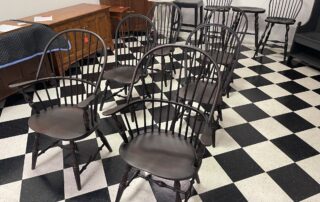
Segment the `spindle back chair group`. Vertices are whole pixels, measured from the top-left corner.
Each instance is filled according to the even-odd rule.
[[[178,38],[182,21],[182,15],[179,7],[172,3],[156,3],[147,16],[132,14],[125,17],[117,27],[115,35],[115,66],[106,67],[107,51],[103,40],[96,34],[86,30],[74,29],[63,31],[50,40],[43,53],[35,80],[11,85],[14,88],[19,88],[34,111],[29,120],[29,126],[36,132],[32,156],[32,170],[36,165],[37,157],[56,144],[64,149],[70,149],[73,162],[73,168],[78,190],[81,189],[80,175],[105,145],[111,153],[111,147],[103,134],[99,129],[99,120],[98,105],[102,111],[104,102],[110,98],[107,94],[111,82],[117,83],[123,87],[111,96],[121,96],[125,98],[125,104],[103,111],[104,116],[113,116],[123,140],[120,150],[120,155],[127,164],[125,173],[120,184],[116,201],[120,201],[123,192],[134,178],[141,177],[162,187],[168,188],[176,192],[176,202],[184,198],[186,202],[191,195],[193,182],[201,183],[198,174],[205,146],[215,145],[215,132],[222,120],[222,95],[229,95],[233,72],[236,66],[242,42],[248,27],[248,20],[244,12],[231,10],[231,0],[207,0],[205,22],[190,33],[184,45],[174,44]],[[270,0],[269,16],[266,21],[273,27],[276,19],[287,23],[287,19],[295,19],[301,8],[302,0],[296,0],[279,6],[279,0]],[[76,141],[89,136],[94,131],[103,143],[80,170],[78,160],[79,151]],[[58,139],[47,148],[39,150],[39,134]],[[182,190],[180,181],[189,179],[187,190]],[[154,176],[173,181],[173,185],[157,180]],[[31,97],[26,92],[29,88],[33,88],[35,96]],[[283,15],[283,8],[289,6],[293,8]],[[100,89],[101,79],[105,80],[104,91]],[[173,54],[178,55],[183,59],[174,61]],[[63,145],[60,141],[70,141],[69,145]]]

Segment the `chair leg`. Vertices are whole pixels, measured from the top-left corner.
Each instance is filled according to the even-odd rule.
[[[286,61],[287,55],[288,41],[288,35],[290,28],[290,26],[288,25],[286,25],[286,31],[285,38],[284,53],[284,63]]]
[[[200,174],[196,173],[195,179],[198,184],[200,184],[200,180],[199,175]]]
[[[123,192],[127,186],[127,182],[129,175],[129,173],[132,168],[131,166],[127,165],[127,167],[124,175],[123,176],[119,186],[115,202],[119,202],[123,193]]]
[[[34,140],[33,148],[32,153],[32,170],[35,169],[36,163],[38,157],[39,143],[39,134],[36,133],[34,136],[35,139]]]
[[[170,53],[169,58],[170,56],[170,61],[172,69],[172,70],[174,73],[175,74],[176,74],[176,70],[174,66],[173,59],[173,53]]]
[[[180,190],[181,188],[180,181],[176,180],[175,182],[174,180],[174,188],[177,190]],[[176,200],[174,201],[178,202],[181,202],[182,201],[181,198],[180,193],[177,191],[176,192]]]
[[[259,49],[263,42],[263,40],[265,36],[265,34],[266,34],[268,29],[270,25],[270,23],[267,23],[265,30],[261,37],[257,47],[256,48],[255,53],[253,57],[254,59],[256,57],[259,51]]]
[[[106,146],[110,153],[111,151],[112,153],[112,149],[110,145],[105,137],[102,132],[98,129],[97,128],[96,133],[100,138],[104,145],[105,146]]]
[[[103,92],[103,96],[101,100],[100,107],[100,112],[103,108],[103,106],[106,98],[107,92],[107,90],[109,83],[110,82],[106,81],[105,88]]]
[[[267,35],[264,42],[262,46],[261,53],[262,54],[266,44],[267,44],[267,42],[271,33],[272,29],[274,25],[274,23],[272,23]]]
[[[72,150],[71,153],[73,155],[71,155],[73,163],[73,170],[77,186],[77,189],[80,190],[81,190],[80,174],[78,161],[77,158],[76,153],[76,149],[77,147],[75,142],[74,141],[70,141],[71,149]]]
[[[150,98],[151,98],[151,95],[148,89],[146,84],[145,79],[143,76],[141,80],[142,80],[143,90],[144,88],[145,92],[147,97]],[[144,94],[143,96],[145,96]]]
[[[161,62],[163,67],[162,71],[164,82],[166,88],[167,86],[167,77],[166,76],[167,70],[165,66],[165,60],[164,56],[161,56]]]

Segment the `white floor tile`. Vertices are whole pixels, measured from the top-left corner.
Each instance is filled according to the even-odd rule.
[[[65,197],[66,199],[96,190],[101,189],[105,187],[107,187],[107,183],[103,167],[101,160],[97,160],[99,161],[94,161],[90,163],[86,170],[80,175],[81,185],[82,187],[80,191],[77,190],[77,187],[72,167],[65,169],[64,170],[64,185]],[[81,165],[80,170],[81,168],[83,165]]]
[[[194,186],[198,194],[203,193],[216,188],[232,183],[232,181],[215,159],[211,157],[203,159],[202,164],[199,171],[199,176],[201,183],[199,184],[195,183]]]
[[[273,118],[271,117],[268,118],[259,120],[249,123],[256,129],[264,136],[269,140],[284,136],[292,134],[292,132],[285,127]]]
[[[315,180],[320,184],[320,174],[319,170],[320,164],[320,155],[317,155],[303,160],[296,163],[305,171]]]
[[[10,121],[12,120],[19,119],[23,118],[30,117],[32,108],[27,104],[20,104],[22,105],[18,105],[7,107],[5,107],[2,111],[0,118],[0,122]]]
[[[63,153],[61,148],[57,147],[50,149],[43,154],[39,156],[38,157],[35,169],[33,170],[31,169],[32,161],[32,153],[29,153],[25,155],[24,165],[23,172],[23,179],[25,179],[33,177],[38,176],[56,171],[64,169],[63,168]]]
[[[297,133],[296,135],[299,137],[315,149],[319,152],[320,152],[320,129],[318,128],[315,128],[307,130]]]
[[[16,156],[23,155],[25,154],[26,150],[27,141],[28,137],[28,134],[24,134],[16,136],[0,139],[0,145],[4,146],[2,147],[6,146],[6,149],[0,149],[0,160]]]
[[[0,202],[16,202],[20,201],[21,186],[22,182],[22,181],[18,181],[14,182],[6,184],[0,186]]]
[[[272,116],[276,116],[282,114],[288,113],[292,111],[285,106],[276,100],[274,99],[268,99],[270,100],[266,100],[255,103],[255,105],[256,105],[265,112],[269,115]]]
[[[293,200],[281,189],[277,183],[273,181],[271,177],[269,177],[266,173],[262,173],[262,174],[251,177],[235,183],[237,187],[242,193],[246,198],[248,201],[271,202],[277,202],[275,201],[284,202],[289,202]]]
[[[140,202],[142,201],[155,202],[156,200],[153,193],[150,184],[149,186],[149,182],[141,178],[136,178],[138,179],[134,179],[131,183],[130,186],[125,189],[121,198],[121,202]],[[109,187],[108,187],[110,198],[112,202],[114,202],[115,201],[119,185],[114,185]]]
[[[268,141],[267,141],[260,143],[249,146],[244,148],[244,149],[258,164],[263,170],[268,171],[273,170],[286,165],[293,163],[293,161],[284,153],[277,147],[272,143]]]

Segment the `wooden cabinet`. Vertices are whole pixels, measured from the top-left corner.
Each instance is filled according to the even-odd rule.
[[[113,50],[114,46],[112,39],[111,31],[110,16],[109,10],[110,6],[91,4],[80,4],[68,7],[47,12],[27,17],[21,20],[32,22],[35,16],[52,16],[54,20],[50,21],[41,22],[41,23],[49,26],[57,32],[72,28],[79,28],[89,30],[94,32],[101,36],[104,40],[106,45]],[[76,62],[76,58],[80,58],[82,56],[86,56],[93,53],[86,52],[84,53],[81,52],[77,53],[72,53],[71,58],[71,62]],[[66,63],[62,69],[67,70],[68,65]],[[75,40],[70,39],[72,46]],[[80,45],[82,42],[80,41],[75,42]]]
[[[153,4],[154,3],[147,0],[125,0],[121,1],[117,0],[100,0],[100,4],[104,5],[111,6],[110,10],[111,18],[112,26],[111,24],[112,29],[112,33],[114,33],[118,23],[126,14],[135,13],[146,15],[151,8]],[[134,26],[138,28],[139,28],[139,25]]]
[[[20,19],[21,20],[34,23],[34,16],[52,16],[53,20],[51,21],[39,22],[42,24],[46,25],[50,27],[57,32],[72,28],[80,28],[89,30],[95,32],[103,38],[107,46],[113,49],[114,45],[112,39],[111,32],[110,15],[109,10],[110,6],[91,4],[77,4],[79,5],[72,6],[38,14]],[[9,88],[8,85],[15,82],[20,82],[30,80],[35,78],[36,73],[39,62],[40,57],[37,57],[30,60],[16,64],[6,68],[0,69],[0,100],[16,92]],[[75,63],[77,57],[79,59],[82,53],[73,53],[72,59]],[[5,21],[5,24],[9,24],[16,25],[16,22]],[[84,55],[91,54],[88,50]],[[65,65],[65,71],[68,65]],[[6,33],[0,33],[1,35]]]

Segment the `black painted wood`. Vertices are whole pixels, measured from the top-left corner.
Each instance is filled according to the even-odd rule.
[[[98,101],[100,89],[100,84],[104,70],[107,57],[106,46],[102,38],[95,33],[90,31],[79,29],[70,29],[59,33],[49,41],[42,55],[35,80],[25,82],[11,85],[11,87],[19,89],[24,95],[26,100],[33,109],[33,114],[29,119],[28,123],[29,127],[35,131],[35,141],[33,146],[32,159],[32,169],[35,169],[37,157],[44,153],[53,146],[57,145],[64,149],[72,149],[73,168],[78,190],[82,189],[81,188],[79,167],[77,159],[78,150],[75,141],[87,137],[99,127],[99,116],[97,112]],[[38,150],[39,144],[39,139],[41,135],[46,135],[57,140],[41,151]],[[41,78],[40,76],[44,66],[51,67],[50,77]],[[31,87],[34,89],[35,99],[30,98],[28,94],[24,90]],[[61,144],[61,140],[70,141],[70,146],[65,146]],[[110,145],[105,141],[103,145],[111,151]],[[57,41],[62,45],[57,47]],[[73,65],[70,61],[76,61]],[[63,40],[64,44],[61,44]],[[88,164],[91,160],[89,159]]]

